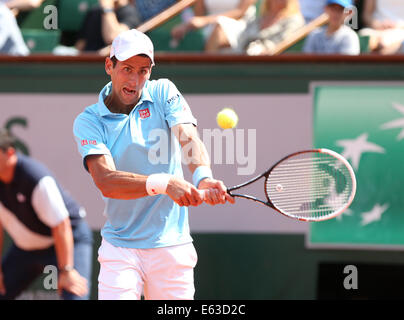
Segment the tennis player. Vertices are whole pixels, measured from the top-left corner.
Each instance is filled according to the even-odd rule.
[[[140,299],[143,291],[145,299],[193,299],[195,291],[193,273],[197,258],[190,234],[188,219],[188,206],[198,206],[204,201],[212,205],[234,202],[223,183],[213,178],[208,154],[197,133],[196,122],[186,101],[172,82],[166,79],[149,80],[154,62],[154,51],[152,42],[145,34],[133,29],[120,34],[113,40],[110,55],[105,62],[105,70],[112,80],[100,92],[98,102],[86,108],[75,120],[73,130],[84,164],[106,201],[105,213],[107,220],[101,232],[103,238],[98,257],[100,264],[98,293],[100,299]],[[183,179],[181,148],[187,161],[193,176],[193,185]],[[200,189],[207,189],[204,196]]]

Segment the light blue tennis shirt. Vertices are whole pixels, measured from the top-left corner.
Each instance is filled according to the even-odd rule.
[[[181,155],[179,142],[171,132],[170,128],[178,124],[189,123],[196,125],[196,120],[193,116],[188,104],[172,82],[166,79],[146,81],[140,100],[129,115],[115,113],[111,113],[104,103],[105,98],[111,91],[113,83],[109,83],[100,91],[98,103],[88,107],[75,119],[73,130],[80,154],[84,160],[89,155],[112,155],[117,170],[146,175],[157,173],[168,173],[179,177],[183,177],[181,162]],[[107,220],[101,232],[102,237],[115,246],[130,248],[155,248],[188,243],[192,241],[190,234],[187,207],[181,207],[177,204],[167,195],[155,195],[132,200],[124,200],[105,198],[105,213]]]

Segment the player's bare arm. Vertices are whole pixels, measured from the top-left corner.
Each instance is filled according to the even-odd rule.
[[[179,141],[184,152],[184,156],[188,164],[189,170],[193,173],[200,166],[210,167],[210,161],[208,153],[205,146],[199,137],[196,129],[193,124],[178,124],[171,129]],[[212,178],[205,178],[198,184],[198,189],[210,190],[205,193],[204,201],[209,204],[213,205],[221,203],[223,204],[227,201],[234,203],[234,198],[229,195],[223,182]]]
[[[139,198],[147,196],[146,184],[147,176],[117,170],[114,162],[111,156],[107,155],[91,155],[86,158],[87,166],[95,184],[104,196],[109,198],[126,200]]]
[[[73,255],[74,247],[73,237],[70,220],[68,217],[56,226],[52,228],[52,233],[55,243],[55,248],[59,269],[60,269],[58,283],[58,290],[60,295],[62,289],[63,289],[79,296],[84,296],[88,291],[87,280],[78,273],[77,270],[73,269],[74,261]],[[67,267],[73,268],[67,271]]]
[[[148,176],[127,172],[116,170],[113,159],[108,155],[91,155],[86,158],[88,169],[96,185],[105,197],[124,200],[141,198],[149,195],[146,188],[146,183]],[[166,192],[171,199],[181,206],[196,206],[202,203],[202,196],[194,186],[186,181],[173,175],[168,182]]]

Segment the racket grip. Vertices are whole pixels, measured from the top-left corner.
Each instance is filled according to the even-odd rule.
[[[206,193],[210,190],[204,189],[202,190],[198,189],[199,194],[200,194],[204,201],[206,200]],[[230,189],[226,189],[226,191],[229,195],[233,196],[232,195],[230,191]]]

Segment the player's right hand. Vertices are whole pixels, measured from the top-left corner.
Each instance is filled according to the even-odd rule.
[[[166,192],[169,197],[180,206],[196,206],[201,205],[204,199],[203,193],[199,192],[197,188],[190,183],[180,178],[173,176],[170,180],[167,186]]]

